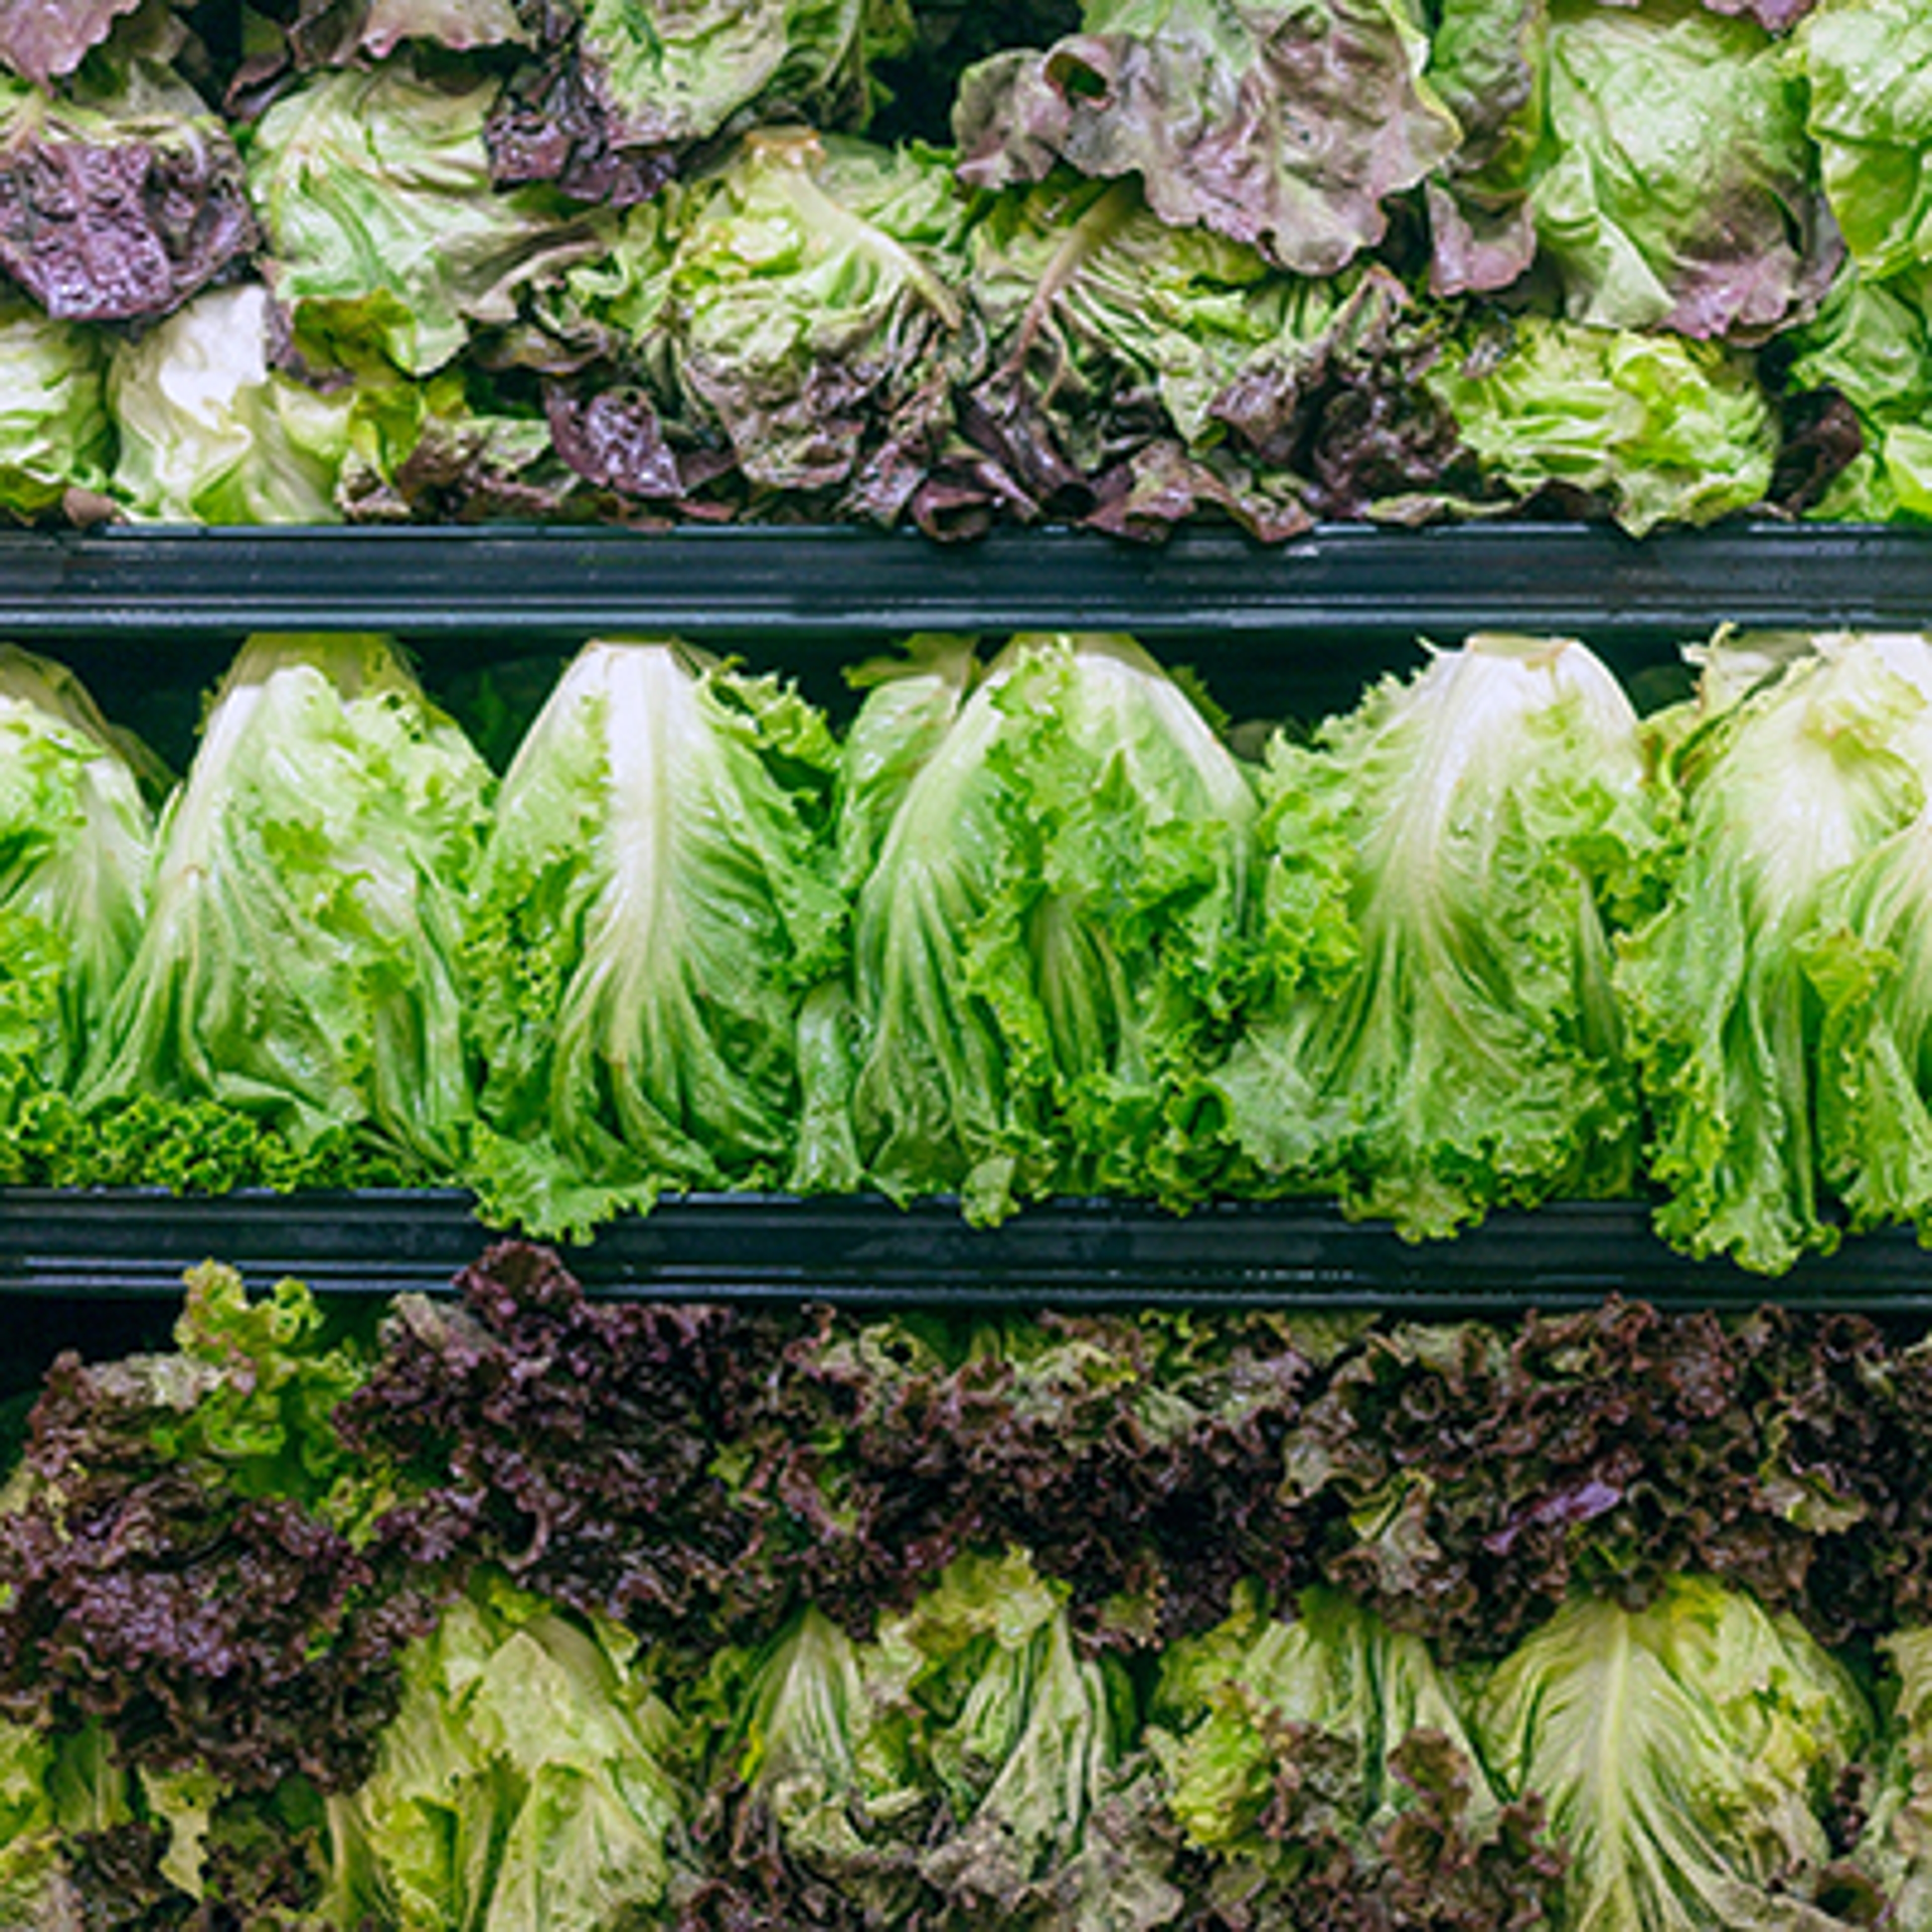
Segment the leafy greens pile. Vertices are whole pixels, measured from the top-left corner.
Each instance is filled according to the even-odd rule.
[[[1232,8],[1217,0],[262,0],[239,20],[210,0],[0,8],[0,254],[13,351],[49,374],[13,383],[22,480],[0,465],[0,505],[19,518],[206,521],[849,519],[966,536],[1000,521],[1074,523],[1144,539],[1206,514],[1276,542],[1324,518],[1404,521],[1510,512],[1610,519],[1634,532],[1754,510],[1874,519],[1932,514],[1916,392],[1932,380],[1920,308],[1922,23],[1888,0],[1706,7],[1696,0],[1316,0]],[[84,400],[112,362],[105,419]]]
[[[1907,1922],[1925,1886],[1924,1642],[1932,1532],[1932,1356],[1853,1317],[1665,1316],[1630,1304],[1495,1328],[1140,1315],[902,1319],[589,1300],[548,1252],[506,1244],[460,1278],[460,1298],[326,1311],[292,1282],[252,1300],[228,1270],[196,1271],[171,1353],[52,1370],[0,1508],[0,1897],[12,1922],[511,1928],[935,1925],[1058,1928],[1761,1928],[1819,1932]]]

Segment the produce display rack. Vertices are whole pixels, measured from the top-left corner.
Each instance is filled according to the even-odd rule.
[[[239,637],[260,630],[382,629],[404,637],[429,671],[568,648],[590,635],[676,634],[792,674],[821,700],[839,689],[841,668],[914,632],[1123,629],[1196,670],[1236,717],[1308,716],[1347,707],[1382,670],[1414,664],[1418,638],[1452,644],[1478,628],[1580,636],[1631,682],[1682,677],[1682,650],[1724,620],[1748,628],[1915,628],[1932,620],[1932,532],[1757,524],[1630,540],[1606,527],[1498,522],[1413,532],[1337,526],[1268,550],[1230,530],[1195,529],[1149,548],[1070,531],[1009,531],[958,546],[851,528],[170,530],[0,533],[0,636],[62,657],[137,730],[143,677],[212,676]],[[1670,1306],[1828,1306],[1903,1317],[1932,1313],[1932,1260],[1907,1229],[1857,1238],[1774,1282],[1675,1254],[1651,1232],[1646,1203],[1568,1204],[1499,1214],[1454,1239],[1413,1246],[1321,1202],[1226,1204],[1179,1218],[1132,1202],[1065,1202],[1029,1208],[998,1228],[969,1227],[952,1204],[716,1196],[674,1199],[605,1231],[568,1258],[592,1292],[776,1301],[1214,1306],[1256,1302],[1327,1312],[1389,1308],[1430,1318],[1582,1305],[1618,1293]],[[466,1196],[448,1190],[181,1200],[155,1191],[0,1190],[0,1294],[54,1340],[115,1306],[172,1307],[184,1268],[210,1256],[234,1262],[254,1282],[295,1273],[324,1291],[374,1294],[446,1286],[488,1238]]]

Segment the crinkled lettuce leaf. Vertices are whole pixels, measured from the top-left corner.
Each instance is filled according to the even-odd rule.
[[[54,318],[83,322],[124,321],[165,315],[252,253],[258,238],[239,156],[227,128],[169,76],[154,79],[137,62],[132,76],[114,91],[83,99],[59,99],[28,82],[0,76],[0,266]]]
[[[616,1627],[577,1618],[486,1574],[443,1611],[435,1630],[400,1655],[400,1706],[381,1737],[374,1772],[364,1784],[329,1801],[332,1870],[322,1907],[327,1924],[380,1923],[404,1932],[600,1932],[614,1925],[651,1923],[670,1883],[688,1806],[678,1772],[680,1732],[634,1642]]]
[[[1405,683],[1389,678],[1306,747],[1276,736],[1262,781],[1264,878],[1261,960],[1274,989],[1211,1083],[1226,1111],[1228,1134],[1264,1185],[1337,1192],[1351,1214],[1390,1216],[1408,1238],[1444,1234],[1497,1205],[1565,1193],[1616,1196],[1632,1184],[1638,1131],[1635,1082],[1611,988],[1612,925],[1636,892],[1653,841],[1636,715],[1613,676],[1582,644],[1480,634]]]
[[[1654,1124],[1648,1171],[1670,1196],[1656,1216],[1660,1232],[1694,1254],[1726,1253],[1746,1267],[1774,1273],[1838,1239],[1820,1201],[1819,1122],[1822,1001],[1806,962],[1826,898],[1839,874],[1912,822],[1925,800],[1924,745],[1932,730],[1932,641],[1905,634],[1826,636],[1759,652],[1748,638],[1713,645],[1701,700],[1670,726],[1663,770],[1673,822],[1661,911],[1627,940],[1618,980]]]
[[[752,490],[821,494],[843,512],[892,521],[928,476],[951,427],[951,370],[961,358],[964,313],[958,248],[964,206],[945,160],[917,147],[892,152],[793,128],[752,132],[718,167],[679,186],[665,203],[633,212],[610,260],[572,276],[573,299],[584,315],[617,332],[657,418],[647,465],[596,476],[640,496],[677,496],[683,481],[662,438],[668,428],[680,446],[719,448]]]
[[[0,61],[17,74],[45,88],[57,77],[72,74],[91,51],[110,37],[118,20],[141,7],[144,0],[0,0]]]
[[[1416,184],[1455,148],[1459,130],[1423,75],[1427,43],[1405,8],[1381,0],[1306,0],[1231,7],[1218,0],[1086,0],[1082,31],[1042,52],[1016,50],[997,55],[964,76],[953,120],[963,178],[976,187],[1000,188],[1041,179],[1061,162],[1097,178],[1138,174],[1155,213],[1177,226],[1202,225],[1256,248],[1278,265],[1304,274],[1330,275],[1384,235],[1386,199]]]
[[[1582,0],[1445,0],[1430,76],[1465,122],[1466,142],[1430,185],[1435,286],[1442,292],[1504,288],[1519,279],[1538,252],[1554,275],[1570,319],[1606,328],[1669,329],[1696,338],[1757,340],[1815,307],[1839,252],[1836,234],[1824,211],[1804,125],[1804,96],[1780,47],[1754,20],[1683,0],[1610,8]]]
[[[465,976],[472,1035],[484,1076],[476,1179],[492,1213],[539,1232],[585,1227],[626,1208],[646,1208],[662,1190],[779,1183],[801,1150],[801,1005],[814,985],[837,973],[844,957],[844,904],[833,882],[829,820],[836,749],[823,716],[778,680],[745,675],[674,643],[613,640],[586,646],[556,688],[506,777],[476,889]]]
[[[1740,1932],[1831,1932],[1849,1922],[1809,1900],[1833,1856],[1822,1816],[1835,1780],[1864,1747],[1871,1719],[1846,1668],[1789,1618],[1771,1618],[1748,1597],[1699,1577],[1684,1576],[1646,1610],[1580,1598],[1568,1604],[1498,1669],[1478,1705],[1474,1726],[1486,1758],[1504,1792],[1541,1794],[1554,1834],[1570,1856],[1561,1922],[1571,1932],[1688,1932],[1720,1925]]]
[[[119,439],[112,494],[135,520],[231,525],[340,521],[334,493],[352,445],[352,391],[319,392],[272,366],[273,309],[267,290],[253,284],[206,292],[152,331],[117,345],[109,368],[106,395]]]
[[[1137,535],[1211,505],[1267,539],[1285,538],[1319,515],[1354,515],[1371,499],[1440,487],[1458,452],[1452,424],[1415,378],[1428,348],[1402,285],[1380,268],[1313,279],[1282,272],[1253,248],[1203,228],[1174,228],[1154,213],[1136,182],[1088,182],[1061,171],[1040,186],[984,198],[968,238],[970,299],[986,330],[987,353],[961,404],[962,430],[1000,470],[1010,501],[1034,514],[1071,515]]]
[[[253,639],[234,663],[210,708],[194,764],[163,823],[150,912],[136,958],[93,1044],[76,1100],[86,1128],[71,1155],[80,1165],[136,1163],[142,1180],[232,1185],[229,1161],[268,1161],[270,1144],[296,1161],[370,1162],[392,1173],[446,1177],[457,1168],[473,1107],[457,969],[466,890],[481,850],[492,778],[461,734],[429,701],[393,646],[381,638],[349,635]]]
[[[1422,377],[1432,395],[1450,414],[1488,491],[1516,500],[1546,496],[1560,507],[1606,512],[1630,535],[1641,536],[1666,523],[1705,524],[1760,502],[1772,484],[1779,449],[1778,419],[1750,362],[1734,352],[1666,334],[1601,329],[1524,314],[1508,322],[1484,322],[1452,337],[1445,353]],[[1436,504],[1459,508],[1452,494]]]
[[[106,488],[114,440],[106,400],[106,344],[85,327],[52,320],[24,301],[0,300],[0,508],[21,518],[38,518],[61,508],[74,490],[98,495]]]
[[[248,183],[266,231],[268,278],[292,319],[296,346],[321,367],[374,349],[407,374],[426,375],[458,355],[478,324],[514,320],[516,290],[597,248],[596,218],[576,214],[543,189],[493,191],[482,130],[496,83],[469,77],[430,79],[404,60],[317,75],[278,100],[253,132]]]
[[[1128,638],[1060,635],[1014,639],[986,673],[905,790],[856,902],[854,971],[860,1046],[852,1105],[860,1156],[872,1180],[896,1199],[957,1190],[974,1219],[998,1219],[1023,1199],[1060,1189],[1152,1192],[1184,1200],[1204,1190],[1168,1104],[1228,1012],[1248,905],[1254,800],[1250,781],[1190,698]]]
[[[1932,126],[1932,18],[1910,0],[1821,0],[1793,35],[1787,62],[1806,88],[1806,128],[1818,151],[1824,191],[1848,250],[1866,275],[1882,278],[1932,260],[1932,186],[1922,161]]]
[[[622,206],[648,197],[676,173],[686,152],[758,123],[794,121],[833,131],[862,130],[878,97],[872,64],[909,48],[915,33],[907,0],[706,0],[672,5],[662,0],[559,0],[542,10],[549,56],[515,80],[492,118],[489,140],[499,182],[552,182],[580,199]]]

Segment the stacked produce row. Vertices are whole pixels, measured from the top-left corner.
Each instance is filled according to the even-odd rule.
[[[1448,1235],[1498,1206],[1657,1192],[1659,1229],[1680,1247],[1774,1273],[1852,1228],[1932,1220],[1932,637],[1720,635],[1703,647],[1696,692],[1642,720],[1613,675],[1579,642],[1480,635],[1316,728],[1226,727],[1205,696],[1122,637],[1022,636],[982,659],[964,640],[930,638],[852,674],[865,696],[841,734],[791,686],[664,641],[593,643],[557,679],[498,777],[383,639],[262,637],[245,647],[212,701],[191,770],[152,821],[154,760],[111,730],[70,677],[17,651],[2,659],[5,1179],[63,1186],[466,1185],[494,1227],[572,1235],[693,1189],[953,1197],[982,1222],[1048,1196],[1115,1196],[1186,1208],[1225,1198],[1325,1197],[1415,1238]]]
[[[1660,1317],[1634,1304],[1499,1330],[1232,1318],[1006,1317],[984,1326],[587,1301],[543,1250],[504,1245],[464,1276],[461,1301],[405,1298],[374,1328],[328,1317],[292,1282],[252,1304],[226,1270],[196,1273],[172,1354],[52,1370],[0,1516],[0,1918],[10,1926],[482,1928],[968,1928],[1798,1932],[1925,1924],[1932,1907],[1932,1356],[1847,1316]]]
[[[18,516],[207,522],[844,517],[960,535],[1001,519],[1082,523],[1144,537],[1204,512],[1278,540],[1325,516],[1414,520],[1512,510],[1612,518],[1633,532],[1748,509],[1878,520],[1932,509],[1932,352],[1924,290],[1932,250],[1918,158],[1932,140],[1932,27],[1895,0],[1772,0],[1715,10],[1684,0],[1436,0],[1420,21],[1398,0],[1314,0],[1231,8],[1216,0],[1016,0],[994,8],[920,1],[266,0],[262,7],[92,0],[0,10],[0,272],[11,285],[0,322],[0,502]]]

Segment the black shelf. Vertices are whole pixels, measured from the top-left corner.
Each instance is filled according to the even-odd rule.
[[[1906,1229],[1861,1236],[1774,1280],[1676,1254],[1653,1235],[1642,1202],[1564,1203],[1500,1214],[1450,1240],[1412,1245],[1382,1224],[1351,1222],[1325,1202],[1222,1203],[1180,1217],[1136,1204],[1067,1200],[1030,1207],[997,1228],[973,1228],[944,1199],[900,1207],[870,1196],[812,1201],[747,1194],[681,1197],[616,1223],[565,1256],[590,1292],[670,1299],[894,1306],[1222,1308],[1264,1305],[1325,1312],[1378,1310],[1432,1318],[1588,1306],[1617,1293],[1674,1308],[1831,1307],[1892,1317],[1932,1315],[1932,1263]],[[322,1293],[377,1296],[442,1288],[493,1240],[460,1192],[397,1190],[286,1196],[251,1192],[209,1200],[135,1190],[74,1192],[0,1190],[0,1296],[55,1296],[74,1302],[178,1298],[182,1270],[211,1256],[232,1263],[256,1287],[292,1274]]]
[[[256,629],[382,628],[427,638],[491,634],[567,642],[597,632],[670,630],[705,638],[776,636],[792,644],[876,642],[918,630],[1128,628],[1150,639],[1265,640],[1311,633],[1384,643],[1486,628],[1573,632],[1607,644],[1670,644],[1708,632],[1714,614],[1752,626],[1899,626],[1932,620],[1932,538],[1924,532],[1850,526],[1744,525],[1630,540],[1606,526],[1498,522],[1410,531],[1334,525],[1274,548],[1214,526],[1184,530],[1157,548],[1063,530],[1007,530],[956,546],[859,528],[745,526],[640,532],[601,528],[478,527],[187,529],[112,526],[88,532],[0,532],[0,627],[20,638],[224,637]]]

